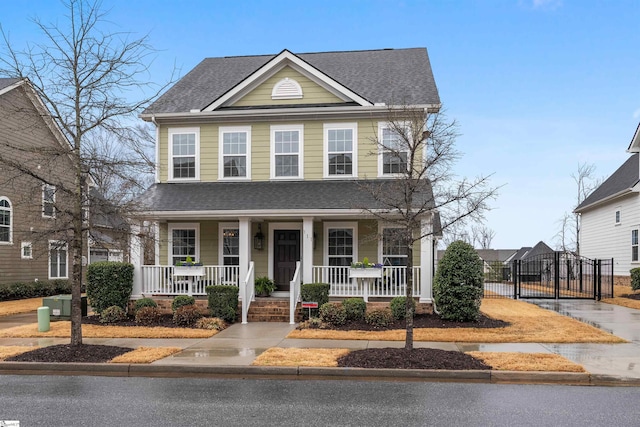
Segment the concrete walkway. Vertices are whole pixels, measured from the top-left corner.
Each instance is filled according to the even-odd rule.
[[[640,379],[640,311],[619,306],[586,300],[527,300],[527,301],[587,323],[630,341],[624,344],[563,344],[517,343],[492,344],[484,343],[416,342],[414,346],[454,351],[499,351],[538,353],[555,353],[582,365],[592,374],[635,381]],[[296,327],[287,323],[251,323],[246,325],[235,324],[211,338],[203,339],[137,339],[115,338],[106,339],[84,338],[85,343],[123,346],[128,347],[150,346],[155,347],[179,347],[184,350],[172,356],[153,362],[153,366],[169,368],[226,367],[247,367],[264,351],[271,347],[310,348],[338,348],[359,349],[385,347],[403,347],[404,342],[396,341],[286,339],[287,334]],[[69,343],[68,338],[0,338],[0,346],[13,345],[42,346]],[[0,329],[37,321],[35,314],[0,317]]]

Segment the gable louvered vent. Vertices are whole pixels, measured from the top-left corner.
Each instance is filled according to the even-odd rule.
[[[294,80],[289,78],[284,79],[279,81],[274,87],[272,93],[272,99],[298,99],[303,97],[302,89],[298,82]]]

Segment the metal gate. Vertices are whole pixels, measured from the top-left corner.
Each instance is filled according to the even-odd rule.
[[[551,299],[599,299],[613,297],[613,259],[591,259],[564,252],[550,252],[525,259],[513,261],[510,267],[510,271],[503,276],[509,279],[498,282],[485,282],[485,297],[491,297]]]

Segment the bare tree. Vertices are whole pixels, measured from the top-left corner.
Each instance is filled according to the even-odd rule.
[[[485,225],[477,225],[472,227],[473,246],[480,249],[490,249],[492,242],[496,235],[495,231],[491,229]]]
[[[68,223],[57,225],[58,229],[51,232],[63,232],[72,257],[72,311],[71,345],[82,345],[81,308],[82,255],[86,239],[87,224],[83,219],[83,212],[88,200],[88,192],[85,180],[89,170],[124,170],[135,162],[121,158],[122,152],[100,149],[100,138],[126,145],[141,140],[128,124],[132,122],[139,111],[167,86],[158,88],[142,82],[142,76],[147,73],[153,51],[148,44],[148,37],[134,38],[127,32],[110,31],[100,1],[80,0],[68,0],[65,4],[67,11],[66,20],[49,24],[37,18],[33,19],[36,29],[44,36],[45,42],[18,50],[11,45],[8,35],[3,31],[4,50],[0,58],[0,74],[6,77],[27,78],[45,105],[49,115],[69,141],[69,146],[48,154],[53,165],[55,158],[63,156],[71,160],[73,183],[56,182],[56,191],[65,195],[70,202],[62,208]],[[14,162],[11,166],[45,183],[51,178],[42,170],[24,167]],[[124,179],[124,174],[115,174],[116,179]],[[0,158],[0,161],[11,162],[11,158]],[[151,96],[137,95],[151,91]]]
[[[389,108],[387,120],[388,132],[373,139],[376,146],[373,154],[385,156],[383,163],[396,175],[395,179],[369,182],[361,185],[374,197],[379,206],[375,208],[362,208],[378,219],[398,228],[393,237],[394,241],[406,249],[407,260],[406,273],[407,280],[406,331],[405,350],[413,349],[413,246],[418,240],[438,232],[432,228],[423,227],[423,220],[432,222],[436,214],[440,215],[442,229],[446,230],[466,220],[481,220],[489,207],[488,202],[497,195],[497,188],[490,186],[489,177],[481,176],[471,180],[466,178],[457,179],[453,174],[453,165],[460,156],[454,145],[458,135],[456,122],[447,120],[445,114],[411,106]]]

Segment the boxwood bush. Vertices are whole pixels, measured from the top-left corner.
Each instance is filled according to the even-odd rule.
[[[87,269],[87,296],[91,306],[98,314],[110,306],[117,306],[126,311],[127,305],[133,290],[133,274],[134,268],[132,264],[119,262],[112,262],[106,261],[90,264]]]
[[[238,298],[239,289],[235,286],[219,285],[214,285],[205,287],[208,297],[208,307],[212,316],[220,318],[230,323],[235,322],[237,316]]]
[[[640,266],[639,268],[635,268],[630,270],[631,278],[631,286],[633,290],[637,290],[640,289]]]
[[[435,303],[442,319],[461,322],[478,320],[481,299],[483,294],[483,285],[484,279],[482,262],[472,246],[462,241],[456,241],[451,244],[438,264],[433,287]]]
[[[341,304],[339,304],[328,302],[319,307],[319,316],[322,321],[330,324],[336,326],[340,326],[345,324],[347,319],[347,315],[345,307]]]
[[[71,284],[66,280],[57,279],[55,280],[45,280],[29,282],[19,282],[4,284],[0,284],[0,301],[16,300],[30,298],[43,297],[62,294],[71,294]]]
[[[365,315],[367,305],[365,301],[361,298],[348,298],[344,300],[343,299],[342,304],[346,312],[347,320],[363,320]]]
[[[175,313],[180,307],[191,305],[195,305],[195,299],[193,296],[183,295],[178,295],[173,299],[171,307],[173,312]]]
[[[301,299],[305,302],[317,302],[319,307],[328,302],[329,302],[329,295],[330,285],[325,283],[309,283],[301,285]],[[306,319],[309,317],[309,309],[302,310],[303,318]],[[311,309],[311,317],[318,317],[318,309]]]
[[[406,308],[407,298],[404,296],[399,296],[393,298],[390,303],[390,307],[392,315],[395,320],[401,320],[406,318]],[[416,304],[414,299],[412,299],[413,311],[414,318],[415,316]]]
[[[135,301],[135,305],[134,308],[136,312],[142,308],[145,307],[150,307],[157,308],[158,306],[156,302],[151,298],[146,297]]]

